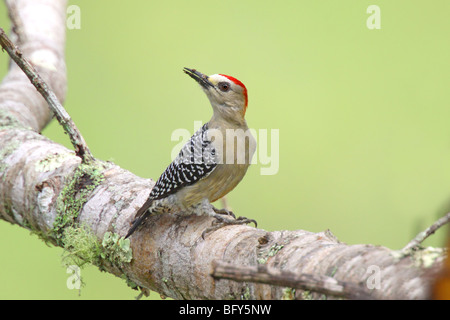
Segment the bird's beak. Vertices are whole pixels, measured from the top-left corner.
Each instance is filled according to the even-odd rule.
[[[190,69],[185,67],[183,70],[186,74],[187,74],[192,78],[197,81],[200,85],[206,89],[209,89],[209,87],[214,87],[214,85],[208,80],[208,76],[204,74],[203,74],[195,69]]]

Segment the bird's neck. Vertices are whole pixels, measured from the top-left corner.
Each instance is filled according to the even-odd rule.
[[[237,117],[235,116],[224,114],[218,111],[214,110],[214,112],[210,121],[209,122],[209,127],[212,128],[221,128],[238,129],[242,129],[247,130],[248,128],[245,118],[242,116]]]

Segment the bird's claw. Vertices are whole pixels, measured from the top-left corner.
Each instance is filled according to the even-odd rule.
[[[255,224],[255,227],[257,227],[257,222],[253,219],[249,219],[245,217],[240,216],[237,218],[235,218],[235,215],[231,213],[233,212],[226,210],[232,214],[227,213],[218,213],[215,209],[214,211],[219,214],[213,216],[216,220],[215,219],[212,223],[210,228],[209,226],[206,230],[203,231],[202,235],[202,239],[205,239],[206,234],[211,233],[209,232],[215,231],[225,226],[232,225],[239,225],[253,223]],[[225,218],[225,217],[220,214],[226,214],[227,216],[231,216],[234,218],[233,220]]]
[[[245,217],[240,216],[235,220],[242,221],[242,224],[245,224],[254,223],[255,227],[256,228],[257,228],[257,224],[256,220],[252,219],[249,219]]]
[[[223,215],[230,216],[236,219],[236,217],[233,212],[229,210],[224,208],[222,209],[218,209],[214,207],[213,208],[214,212],[218,214]]]

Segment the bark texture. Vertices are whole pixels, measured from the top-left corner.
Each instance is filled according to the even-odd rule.
[[[305,274],[353,284],[373,299],[427,299],[434,278],[442,266],[445,255],[444,250],[437,248],[419,249],[406,254],[383,247],[371,245],[348,245],[339,241],[328,231],[314,233],[302,230],[270,232],[248,226],[229,226],[210,233],[203,240],[202,232],[211,225],[212,219],[208,217],[175,215],[162,215],[151,217],[141,229],[132,236],[130,245],[118,237],[125,235],[137,210],[145,201],[153,184],[152,180],[140,178],[112,163],[98,160],[85,164],[70,150],[38,134],[51,119],[52,115],[45,101],[18,67],[12,63],[9,72],[0,85],[0,218],[34,231],[46,241],[58,245],[105,270],[123,278],[133,287],[156,291],[163,295],[177,299],[280,299],[284,298],[323,299],[323,293],[264,284],[218,279],[211,276],[217,262],[226,262],[238,266],[253,266],[264,265],[267,270],[285,271],[295,275]],[[61,101],[65,98],[66,82],[64,55],[66,0],[19,0],[7,2],[13,25],[12,38]],[[78,234],[78,240],[89,239],[93,254],[77,253],[77,241],[69,241],[69,235]]]

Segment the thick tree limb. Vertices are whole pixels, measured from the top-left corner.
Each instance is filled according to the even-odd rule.
[[[7,0],[6,3],[13,23],[11,37],[13,41],[20,39],[21,50],[23,54],[45,80],[61,102],[65,100],[66,88],[66,69],[64,56],[65,36],[65,13],[66,1],[62,0],[54,1],[50,0],[42,1]],[[0,91],[2,106],[2,114],[8,114],[25,127],[31,127],[34,131],[39,132],[47,125],[53,115],[47,104],[23,72],[16,64],[12,63],[9,70],[0,87]],[[21,32],[19,36],[16,32]]]
[[[92,162],[94,159],[84,139],[72,119],[60,103],[56,96],[46,83],[39,75],[31,64],[24,58],[22,53],[9,39],[2,28],[0,28],[0,44],[3,49],[7,51],[9,55],[27,76],[33,85],[41,94],[47,102],[50,108],[54,113],[58,121],[68,135],[72,144],[76,150],[76,154],[80,156],[84,162]]]
[[[69,252],[98,266],[103,270],[125,278],[130,285],[152,290],[177,299],[275,299],[286,298],[286,290],[281,286],[219,279],[209,276],[213,271],[214,261],[224,261],[245,268],[255,268],[259,265],[273,273],[290,274],[296,277],[309,276],[313,279],[335,279],[337,284],[345,283],[357,286],[364,293],[375,299],[423,299],[429,296],[429,289],[445,258],[444,250],[431,248],[417,250],[406,254],[383,247],[368,245],[349,245],[339,242],[329,231],[313,233],[304,230],[271,232],[246,226],[228,226],[212,232],[202,239],[202,233],[212,223],[212,218],[206,217],[175,215],[160,215],[149,218],[144,228],[132,235],[130,246],[118,236],[125,234],[136,211],[146,199],[153,184],[151,180],[141,178],[113,164],[97,160],[83,164],[73,151],[51,141],[37,133],[51,120],[51,113],[46,103],[19,68],[13,65],[0,86],[0,218],[31,230],[50,243],[63,247]],[[14,0],[16,20],[22,24],[13,28],[13,39],[20,38],[23,56],[29,59],[61,102],[65,95],[64,32],[65,1],[43,0]],[[292,290],[289,298],[322,299],[324,291],[316,285],[318,293],[306,290]],[[84,251],[78,250],[77,243],[85,243]]]

